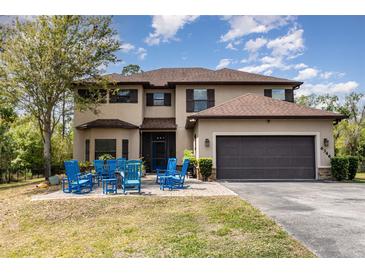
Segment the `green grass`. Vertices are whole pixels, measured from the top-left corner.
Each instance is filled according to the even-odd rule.
[[[3,189],[16,187],[21,186],[28,185],[36,183],[39,183],[45,181],[45,180],[44,176],[43,178],[37,178],[21,181],[17,182],[3,183],[0,184],[0,190]]]
[[[30,201],[31,195],[50,190],[35,189],[35,184],[12,188],[0,189],[0,257],[314,257],[311,252],[291,237],[270,219],[247,203],[237,197],[115,197],[100,199],[82,199],[43,201]]]

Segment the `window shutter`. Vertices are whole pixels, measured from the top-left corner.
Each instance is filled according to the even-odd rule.
[[[164,106],[171,106],[171,93],[164,93]]]
[[[194,108],[193,93],[193,89],[187,89],[186,92],[186,112],[194,112]]]
[[[146,96],[146,105],[149,106],[153,106],[153,93],[147,93]]]
[[[285,101],[292,102],[294,102],[294,94],[293,89],[285,89]]]
[[[128,154],[129,154],[128,150],[128,146],[129,142],[128,139],[123,139],[122,142],[122,157],[128,160]]]
[[[215,90],[213,89],[208,89],[207,91],[208,107],[209,108],[214,106],[215,104]]]
[[[264,96],[268,97],[272,97],[272,90],[270,89],[264,89]]]
[[[138,103],[138,90],[130,90],[130,103]]]
[[[85,141],[85,161],[90,161],[90,141],[91,140],[87,139]]]

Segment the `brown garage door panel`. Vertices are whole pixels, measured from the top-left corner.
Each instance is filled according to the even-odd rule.
[[[217,178],[222,179],[315,179],[315,161],[314,136],[218,136],[216,148],[217,158]]]

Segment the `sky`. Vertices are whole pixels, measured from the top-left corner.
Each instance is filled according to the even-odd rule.
[[[117,54],[121,61],[106,68],[105,73],[121,72],[123,67],[129,64],[139,64],[144,71],[165,67],[202,67],[214,69],[228,68],[296,80],[305,82],[295,94],[333,94],[343,97],[353,91],[365,93],[365,16],[203,16],[163,15],[161,16],[113,16],[113,27],[117,32],[116,38],[121,41],[121,47]],[[14,18],[11,16],[0,16],[0,23],[8,23]],[[35,17],[27,16],[28,20]]]
[[[231,68],[256,73],[297,80],[305,82],[297,93],[302,94],[334,94],[343,96],[353,91],[365,92],[365,16],[170,16],[113,16],[113,25],[118,32],[118,38],[122,43],[118,56],[122,61],[116,65],[110,65],[107,69],[108,73],[115,72],[119,73],[126,64],[139,64],[144,71],[164,67],[204,67],[212,69]]]

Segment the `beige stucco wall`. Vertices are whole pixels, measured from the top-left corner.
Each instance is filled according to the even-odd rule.
[[[90,161],[94,160],[95,150],[95,139],[116,139],[116,157],[122,157],[122,139],[129,139],[129,159],[139,159],[139,129],[110,129],[92,128],[94,129],[79,130],[75,130],[77,134],[75,134],[74,145],[74,158],[80,160],[85,161],[85,140],[88,139],[90,140]]]
[[[162,90],[154,89],[145,89],[144,92],[144,117],[149,118],[168,118],[175,117],[175,90],[173,89],[160,89]],[[171,95],[171,106],[146,106],[146,94],[149,93],[157,93],[159,92],[166,93],[170,93]]]
[[[91,110],[81,112],[79,111],[75,111],[74,118],[74,127],[84,123],[98,119],[119,119],[131,123],[135,125],[140,126],[143,120],[143,110],[144,102],[143,89],[142,85],[123,85],[117,87],[121,88],[130,89],[138,89],[138,103],[109,103],[109,96],[106,104],[101,104],[98,108],[99,113],[95,114]]]
[[[194,135],[193,130],[186,130],[185,128],[186,118],[195,113],[191,112],[187,113],[186,110],[186,89],[200,88],[211,89],[215,89],[215,105],[217,105],[244,94],[251,93],[264,96],[264,89],[271,89],[276,88],[281,89],[289,89],[294,87],[282,85],[278,86],[272,85],[207,85],[177,85],[175,93],[176,101],[175,111],[177,127],[176,136],[176,155],[180,163],[181,163],[183,157],[183,153],[184,149],[193,149],[193,137]],[[201,142],[203,138],[199,138]]]
[[[320,148],[323,144],[323,139],[326,138],[329,140],[329,147],[326,148],[330,155],[334,156],[334,148],[332,127],[333,123],[332,120],[270,120],[270,122],[267,120],[239,120],[225,119],[223,120],[200,120],[196,127],[196,133],[199,138],[197,153],[197,157],[213,157],[215,153],[215,136],[223,134],[226,135],[256,135],[263,135],[268,134],[275,135],[276,132],[279,135],[312,135],[316,136],[316,162],[317,168],[330,166],[330,160]],[[210,146],[206,147],[204,142],[207,137],[210,141]],[[215,169],[215,159],[213,159],[213,165]]]
[[[164,92],[171,92],[171,106],[151,107],[146,107],[146,93],[160,91],[156,89],[143,89],[143,85],[124,85],[119,88],[131,88],[138,89],[138,103],[118,103],[112,104],[108,103],[100,105],[98,114],[88,111],[83,112],[75,111],[74,120],[74,126],[97,119],[119,119],[129,122],[138,126],[141,125],[144,117],[176,117],[177,128],[176,133],[176,155],[181,165],[184,149],[193,149],[193,135],[197,135],[197,141],[202,142],[204,139],[192,130],[185,129],[186,117],[194,113],[186,113],[186,89],[197,88],[215,89],[215,106],[236,97],[248,93],[264,95],[264,89],[271,88],[292,88],[292,86],[258,85],[177,85],[176,90],[160,89]],[[84,158],[84,144],[88,130],[83,131],[79,130],[75,130],[74,139],[74,157],[81,160]],[[111,134],[108,138],[116,138],[121,142],[121,138],[112,136],[116,129],[102,130]],[[93,147],[95,142],[90,138],[90,143],[92,151],[89,152],[93,158],[94,152]],[[197,147],[198,151],[202,147]],[[135,138],[139,139],[138,134]],[[198,127],[195,131],[199,131]],[[135,143],[139,145],[139,141]]]

